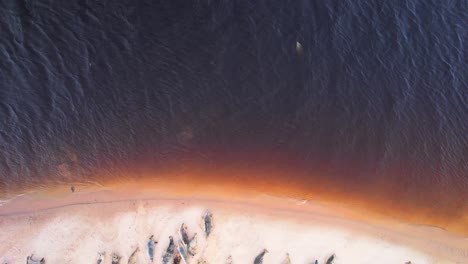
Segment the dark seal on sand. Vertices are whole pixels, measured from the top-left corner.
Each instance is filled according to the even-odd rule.
[[[269,250],[265,249],[255,258],[254,263],[255,264],[263,264],[263,259],[265,254],[269,252],[267,251]]]

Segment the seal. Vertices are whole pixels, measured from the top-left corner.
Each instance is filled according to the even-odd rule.
[[[188,229],[186,225],[184,224],[186,223],[182,223],[181,227],[180,228],[180,236],[182,240],[185,245],[188,245],[190,241],[188,234]]]
[[[119,264],[120,262],[121,257],[115,253],[112,254],[112,259],[111,264]]]
[[[211,212],[207,211],[206,211],[204,215],[202,217],[202,228],[205,233],[205,236],[208,238],[212,231],[213,227],[213,216]]]
[[[155,246],[158,242],[153,239],[153,237],[155,236],[151,235],[147,243],[147,249],[148,257],[150,258],[151,262],[153,262],[155,249]]]
[[[197,233],[195,233],[191,240],[189,242],[187,246],[187,251],[191,256],[195,256],[196,255],[198,251],[197,242]]]
[[[333,264],[334,262],[335,255],[333,254],[327,259],[326,264]]]
[[[174,241],[172,236],[169,236],[169,239],[170,241],[165,253],[164,254],[162,258],[162,263],[165,264],[169,264],[172,259],[173,259],[175,250],[175,246]]]
[[[99,264],[103,264],[105,259],[105,254],[107,253],[103,252],[98,252],[97,257],[97,262],[95,263]]]
[[[137,264],[138,253],[139,251],[139,247],[137,247],[133,252],[129,258],[128,263],[129,264]]]
[[[175,255],[173,260],[173,264],[178,264],[182,263],[182,258],[178,250],[177,252],[176,250]]]
[[[264,249],[254,260],[254,264],[263,264],[263,259],[265,254],[269,252],[267,249]]]
[[[186,245],[181,241],[179,241],[178,246],[178,251],[179,255],[182,259],[183,263],[187,264],[188,262],[188,258]],[[174,261],[175,263],[175,260]]]
[[[31,255],[27,257],[27,264],[45,264],[45,259],[43,258],[39,259],[39,260],[34,258],[32,253]]]

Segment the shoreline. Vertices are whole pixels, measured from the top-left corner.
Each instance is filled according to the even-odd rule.
[[[0,208],[0,224],[4,227],[14,223],[13,219],[19,220],[38,215],[45,221],[64,213],[70,217],[69,212],[76,211],[78,217],[83,210],[86,214],[98,217],[117,215],[137,211],[141,209],[148,210],[159,210],[163,208],[175,208],[181,211],[196,208],[206,208],[226,215],[247,217],[249,215],[261,222],[282,221],[307,228],[311,228],[319,226],[325,230],[339,230],[339,232],[350,232],[366,239],[376,239],[395,246],[397,245],[422,254],[432,259],[452,261],[454,263],[461,263],[468,260],[468,238],[450,233],[442,229],[429,226],[406,224],[398,220],[372,214],[361,209],[350,208],[345,205],[317,201],[301,200],[248,193],[234,195],[228,192],[224,195],[219,195],[212,193],[185,193],[162,190],[165,188],[151,188],[139,191],[129,191],[133,188],[118,186],[106,188],[87,188],[79,189],[74,193],[66,192],[64,188],[55,191],[45,190],[20,196],[5,203]],[[86,208],[95,208],[87,212]]]

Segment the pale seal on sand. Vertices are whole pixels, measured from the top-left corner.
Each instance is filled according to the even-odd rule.
[[[139,247],[137,247],[133,252],[129,258],[128,263],[129,264],[137,264],[138,253],[139,251]]]
[[[174,257],[175,247],[174,241],[172,236],[169,236],[169,239],[170,241],[165,253],[164,254],[162,259],[162,263],[165,264],[169,264],[173,257]]]
[[[197,241],[197,233],[195,233],[193,237],[190,241],[187,246],[187,251],[191,256],[195,256],[198,252]]]
[[[190,241],[188,234],[188,229],[185,223],[182,223],[182,224],[180,228],[180,236],[182,240],[185,245],[188,245]]]
[[[114,264],[119,264],[121,257],[115,253],[112,254],[112,259],[111,263]]]
[[[112,255],[112,262],[110,263],[115,264],[119,264],[120,260],[120,256],[114,253]]]
[[[103,252],[98,252],[97,261],[96,263],[99,264],[103,264],[105,259],[105,254],[107,253]]]
[[[178,246],[178,252],[180,257],[182,258],[183,262],[183,263],[187,264],[189,262],[188,260],[189,256],[187,254],[187,249],[185,244],[181,241],[179,241]],[[175,263],[175,258],[174,261]]]
[[[176,251],[174,256],[173,263],[174,264],[178,264],[182,263],[182,258],[179,252],[180,251]]]
[[[45,260],[44,258],[38,259],[40,260],[34,259],[33,254],[31,254],[31,255],[27,257],[27,264],[45,264]]]
[[[291,262],[290,258],[289,253],[286,253],[286,257],[284,261],[283,260],[282,264],[291,264]]]
[[[264,249],[254,260],[254,264],[262,264],[263,262],[264,255],[269,252],[267,249]]]
[[[155,249],[155,246],[158,242],[153,239],[153,237],[155,236],[151,235],[147,243],[147,249],[148,257],[150,258],[151,262],[153,262]]]

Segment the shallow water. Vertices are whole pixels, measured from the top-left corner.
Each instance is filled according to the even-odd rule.
[[[385,1],[318,3],[307,1],[139,1],[81,1],[8,1],[0,3],[0,181],[1,190],[58,182],[98,180],[97,171],[123,177],[115,172],[143,167],[155,172],[166,166],[182,166],[190,162],[213,167],[223,166],[240,167],[275,166],[300,170],[303,176],[292,179],[312,188],[316,179],[328,178],[344,191],[382,194],[394,203],[413,203],[426,206],[441,214],[448,210],[465,210],[468,197],[468,100],[466,53],[468,9],[466,1],[413,0],[400,3]]]

